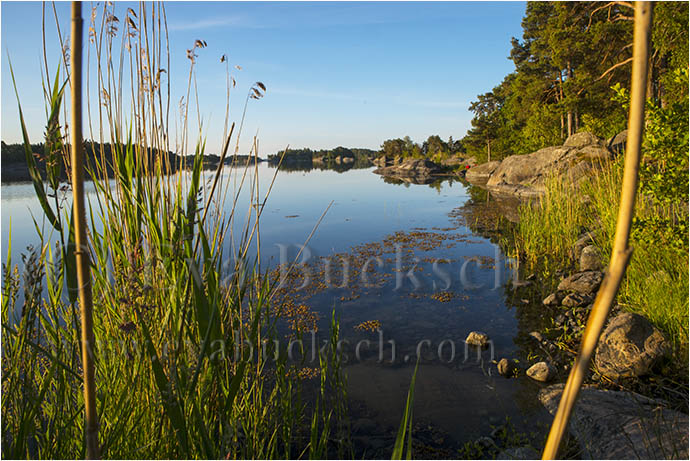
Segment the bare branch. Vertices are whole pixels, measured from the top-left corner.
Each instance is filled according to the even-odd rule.
[[[600,76],[595,80],[597,81],[601,79],[608,74],[617,68],[632,62],[633,58],[631,57],[621,62],[617,64],[616,64],[608,69]]]
[[[628,2],[620,1],[613,1],[606,4],[595,9],[591,12],[588,24],[585,30],[588,30],[591,25],[593,16],[596,13],[601,10],[608,8],[610,9],[612,6],[616,6],[616,5],[629,8],[634,10],[633,4]],[[608,19],[610,20],[610,10],[609,11],[609,15]],[[634,18],[630,17],[630,21]],[[618,16],[623,16],[619,14]]]

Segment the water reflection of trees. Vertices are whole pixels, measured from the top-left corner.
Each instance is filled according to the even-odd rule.
[[[514,311],[518,330],[513,340],[517,348],[517,358],[524,362],[532,353],[539,353],[539,346],[529,334],[534,331],[542,332],[549,327],[554,314],[549,306],[544,306],[541,301],[555,289],[554,282],[551,278],[542,279],[543,268],[522,266],[519,260],[511,259],[510,264],[513,277],[505,281],[503,286],[505,305]],[[500,247],[503,254],[511,254],[515,245],[513,236],[515,227],[514,216],[520,204],[520,200],[493,196],[488,190],[464,182],[469,197],[463,205],[453,210],[449,215],[457,224],[466,226],[475,234],[486,238]],[[513,283],[514,279],[526,283]]]
[[[407,187],[411,185],[426,185],[435,190],[440,194],[444,186],[445,185],[452,186],[457,179],[451,176],[445,177],[415,176],[381,176],[382,180],[387,184],[400,185]]]
[[[310,158],[298,161],[291,161],[282,163],[279,167],[280,171],[291,172],[308,172],[313,170],[322,171],[334,171],[338,173],[342,173],[350,170],[365,169],[371,167],[371,162],[355,161],[351,163],[324,162],[320,163],[313,162]],[[278,166],[277,163],[269,163],[273,166]]]

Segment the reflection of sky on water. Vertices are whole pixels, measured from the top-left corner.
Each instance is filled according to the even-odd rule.
[[[395,289],[394,253],[384,253],[385,265],[376,271],[391,274],[381,287],[358,287],[360,297],[353,298],[350,288],[319,290],[305,295],[305,303],[320,316],[324,328],[334,307],[340,318],[342,337],[352,341],[351,357],[355,342],[365,338],[376,344],[378,334],[355,331],[354,326],[366,320],[378,320],[387,340],[395,340],[399,359],[396,364],[381,365],[375,359],[378,354],[372,351],[365,361],[351,361],[347,366],[350,398],[362,402],[381,429],[396,426],[406,394],[413,365],[400,359],[413,353],[421,340],[431,340],[429,350],[435,352],[442,340],[454,341],[457,358],[451,363],[442,363],[438,359],[421,366],[415,403],[415,417],[430,420],[457,441],[466,441],[490,431],[490,426],[508,415],[515,420],[534,418],[540,411],[533,403],[538,386],[525,379],[508,380],[496,375],[485,352],[483,364],[463,360],[464,339],[471,330],[487,331],[493,342],[495,359],[515,356],[517,349],[513,341],[518,333],[514,310],[506,306],[503,285],[512,274],[495,245],[449,217],[448,213],[468,200],[469,194],[463,184],[444,182],[437,186],[389,184],[368,169],[340,173],[333,171],[279,172],[262,216],[260,228],[262,265],[279,263],[281,245],[288,248],[288,257],[294,258],[325,210],[333,202],[308,245],[312,263],[337,253],[348,253],[353,246],[382,241],[398,231],[406,233],[423,230],[467,235],[449,247],[443,244],[429,251],[413,249],[402,266],[408,270],[414,257],[420,258],[416,274],[422,285],[416,289],[407,276],[399,289]],[[2,237],[3,263],[6,259],[10,219],[12,223],[12,261],[21,265],[20,253],[38,240],[31,213],[40,221],[42,215],[31,184],[2,184]],[[441,267],[450,275],[452,298],[448,303],[431,298],[445,284],[431,266],[432,259],[447,259],[451,261]],[[462,265],[473,256],[493,260],[502,268],[499,284],[495,289],[495,269],[489,265],[468,263],[466,277],[472,284],[482,284],[482,288],[474,288],[461,280]],[[249,185],[248,181],[239,196],[234,226],[236,234],[243,228],[249,208]],[[259,168],[259,187],[261,200],[269,187],[275,170],[264,163]],[[225,169],[230,184],[225,207],[232,204],[233,174],[238,183],[242,170]],[[232,252],[229,240],[225,248],[226,259]],[[92,185],[88,185],[89,197],[94,198]],[[213,172],[205,172],[207,181]]]

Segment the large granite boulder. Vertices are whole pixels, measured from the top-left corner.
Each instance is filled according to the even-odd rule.
[[[488,180],[491,175],[501,163],[500,161],[493,161],[485,163],[470,168],[466,171],[465,178],[469,181],[475,183],[484,183]]]
[[[609,150],[617,154],[622,154],[625,150],[627,142],[627,129],[610,138],[607,143]]]
[[[591,386],[582,386],[570,420],[569,428],[571,433],[578,441],[582,450],[581,455],[582,459],[688,459],[688,415],[664,407],[661,401],[653,400],[631,392],[599,390]],[[556,413],[563,389],[564,384],[555,384],[539,391],[539,400],[552,415]]]
[[[623,313],[611,319],[607,327],[601,335],[595,355],[595,363],[600,373],[612,379],[642,376],[649,373],[656,362],[664,356],[668,347],[665,337],[643,317],[633,313]]]
[[[486,181],[486,187],[497,194],[518,196],[522,198],[537,197],[544,193],[546,180],[550,175],[559,176],[573,183],[577,183],[583,178],[587,176],[603,162],[612,159],[614,154],[609,150],[605,141],[588,132],[582,132],[571,135],[562,146],[546,147],[530,154],[508,156],[492,171]],[[468,173],[468,180],[472,182],[474,178]],[[481,179],[482,175],[477,175],[477,180]]]
[[[443,166],[456,167],[462,165],[466,165],[466,162],[464,158],[459,156],[453,156],[442,160],[441,163]]]

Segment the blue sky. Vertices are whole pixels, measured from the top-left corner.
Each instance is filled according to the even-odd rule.
[[[246,93],[254,81],[263,81],[268,88],[265,98],[250,103],[244,130],[243,147],[254,132],[259,134],[261,156],[286,147],[332,148],[338,146],[378,148],[384,139],[409,135],[419,143],[432,134],[460,139],[470,126],[471,113],[466,109],[477,94],[492,90],[514,66],[508,58],[511,36],[521,37],[521,21],[525,6],[524,2],[380,2],[322,3],[168,2],[166,8],[170,34],[172,107],[185,92],[189,61],[184,57],[196,38],[206,40],[208,47],[198,52],[197,77],[208,152],[215,152],[220,149],[225,106],[225,68],[219,57],[227,53],[231,65],[240,65],[243,70],[234,72],[238,84],[231,96],[231,118],[238,121]],[[8,143],[20,141],[16,102],[7,65],[8,54],[12,61],[32,142],[39,142],[45,124],[40,75],[42,59],[41,28],[41,3],[2,2],[2,109],[1,138]],[[57,67],[59,52],[51,8],[48,4],[47,34],[51,71]],[[69,30],[69,4],[56,3],[62,34]],[[115,2],[115,13],[122,19],[129,4]],[[88,19],[91,4],[85,2],[83,14]]]

